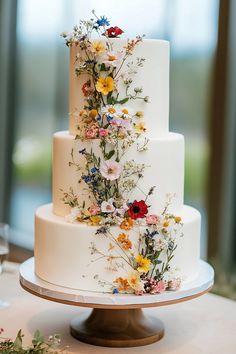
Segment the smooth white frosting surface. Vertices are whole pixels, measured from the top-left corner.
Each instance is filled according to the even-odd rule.
[[[146,194],[151,186],[156,186],[154,193],[149,199],[150,209],[150,213],[162,213],[168,198],[167,193],[173,196],[170,209],[173,213],[179,210],[183,204],[184,182],[184,139],[183,135],[175,133],[169,133],[155,139],[150,139],[147,150],[140,153],[136,151],[136,146],[132,146],[125,156],[123,160],[134,160],[138,163],[143,163],[147,166],[144,174],[144,178],[140,182],[143,192],[138,189],[133,192],[132,197],[133,200],[139,200],[144,198],[144,191]],[[75,140],[74,136],[65,131],[54,134],[53,141],[53,210],[55,214],[62,216],[67,215],[70,210],[69,206],[64,204],[62,200],[63,194],[62,190],[67,193],[72,186],[74,192],[78,195],[82,203],[83,200],[89,204],[89,193],[84,190],[85,186],[85,182],[78,183],[85,166],[85,158],[77,152],[85,147],[90,151],[91,147],[95,151],[99,151],[99,140],[93,140],[81,142],[80,140]],[[79,172],[75,166],[68,166],[71,159],[71,151],[73,148],[75,152],[76,162],[82,168]]]
[[[35,229],[35,266],[36,274],[41,278],[49,282],[66,287],[84,290],[97,291],[110,291],[112,283],[117,274],[108,269],[108,265],[104,264],[104,259],[96,260],[99,257],[91,254],[91,242],[94,242],[99,249],[106,252],[109,242],[104,236],[95,234],[97,228],[80,223],[68,223],[64,218],[54,215],[52,211],[52,204],[41,206],[36,212]],[[200,227],[200,213],[195,209],[185,205],[180,212],[184,224],[183,229],[184,237],[180,237],[178,241],[178,246],[171,264],[173,269],[177,268],[177,271],[186,282],[197,276],[199,263]],[[130,229],[129,236],[134,244],[138,242],[138,233]],[[98,274],[100,280],[105,280],[111,284],[102,287],[94,277]],[[120,232],[120,227],[112,227],[111,230],[116,238]],[[129,269],[119,269],[119,276],[126,275]]]
[[[150,39],[145,39],[136,48],[130,60],[135,60],[136,57],[144,57],[145,61],[144,66],[138,69],[138,73],[134,75],[134,82],[130,87],[142,87],[143,91],[142,96],[150,96],[150,103],[146,103],[140,100],[132,100],[127,103],[131,111],[135,112],[139,111],[143,111],[144,113],[148,136],[155,138],[158,135],[168,132],[169,128],[169,41]],[[79,50],[75,45],[70,48],[70,86],[69,103],[70,125],[69,130],[71,134],[77,134],[76,126],[79,122],[78,114],[84,108],[84,99],[82,91],[82,87],[86,80],[86,75],[81,75],[77,77],[75,74],[76,62],[76,56]],[[122,50],[123,46],[127,44],[127,40],[117,38],[112,40],[114,51]],[[120,98],[125,97],[125,86],[119,85]]]

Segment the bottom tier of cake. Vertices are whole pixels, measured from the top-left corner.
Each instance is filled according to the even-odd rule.
[[[37,275],[44,280],[54,284],[66,287],[83,290],[105,292],[110,292],[114,283],[114,279],[118,277],[127,276],[129,266],[122,257],[122,252],[115,254],[114,258],[105,256],[112,254],[113,242],[122,230],[115,226],[111,227],[111,232],[108,237],[102,234],[96,234],[97,227],[79,223],[70,223],[62,217],[55,216],[52,211],[52,204],[48,204],[39,208],[36,213],[35,230],[35,270]],[[192,280],[198,274],[200,254],[200,233],[201,217],[199,212],[195,209],[185,205],[179,213],[183,222],[182,232],[183,236],[178,238],[177,245],[173,258],[170,263],[172,269],[181,277],[184,282]],[[135,230],[129,230],[129,236],[135,248],[139,241],[139,233]],[[124,262],[117,262],[114,267],[114,259],[120,254]]]

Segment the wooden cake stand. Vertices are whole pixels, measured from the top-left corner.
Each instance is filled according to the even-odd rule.
[[[192,281],[182,285],[181,289],[177,291],[168,291],[162,294],[141,296],[125,294],[113,294],[83,291],[63,287],[54,285],[43,280],[36,276],[34,270],[34,258],[30,258],[20,266],[20,284],[24,289],[32,294],[48,300],[70,305],[94,308],[90,314],[82,314],[71,321],[70,331],[72,336],[79,340],[90,344],[108,347],[130,347],[146,345],[153,343],[161,339],[164,335],[164,325],[159,319],[147,316],[143,313],[142,308],[149,307],[155,307],[173,304],[193,299],[202,295],[209,291],[213,285],[214,275],[213,268],[206,262],[200,260],[200,270],[197,278]]]

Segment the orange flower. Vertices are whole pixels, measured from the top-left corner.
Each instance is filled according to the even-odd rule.
[[[101,220],[101,217],[97,215],[93,215],[95,216],[90,216],[90,221],[93,226],[95,226],[99,224]]]
[[[118,235],[117,240],[117,241],[122,243],[123,242],[127,239],[127,235],[124,233],[122,233]]]
[[[120,228],[125,230],[129,230],[133,227],[134,223],[133,219],[129,218],[125,218],[127,219],[124,219],[120,225]]]
[[[118,278],[113,282],[117,284],[118,284],[118,290],[121,291],[125,291],[129,290],[130,287],[128,282],[126,278],[118,277],[120,278]]]
[[[122,243],[122,247],[124,250],[128,250],[132,248],[132,242],[128,239]]]
[[[126,233],[122,233],[117,237],[117,241],[121,243],[121,245],[124,250],[128,250],[132,248],[132,243],[129,239],[128,235],[124,234]]]

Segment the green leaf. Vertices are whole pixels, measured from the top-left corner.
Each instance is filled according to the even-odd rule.
[[[41,334],[39,330],[36,330],[36,332],[34,334],[32,342],[34,345],[38,345],[43,343],[44,342],[44,338],[42,334]]]
[[[121,100],[115,102],[118,104],[124,104],[130,99],[128,97]]]
[[[108,160],[115,154],[115,150],[111,150],[110,152],[105,155],[106,160]]]
[[[17,334],[16,338],[13,345],[14,345],[14,349],[18,350],[22,349],[22,338],[23,336],[20,329]]]
[[[104,63],[102,63],[100,69],[100,71],[106,71],[106,67]]]
[[[114,97],[113,98],[111,94],[113,93],[111,91],[107,96],[107,104],[112,105],[113,105],[115,100]]]

